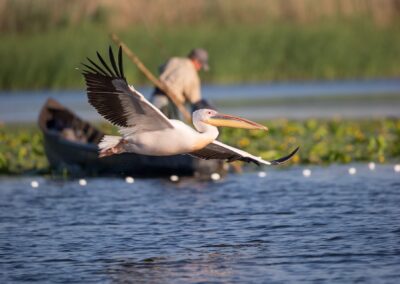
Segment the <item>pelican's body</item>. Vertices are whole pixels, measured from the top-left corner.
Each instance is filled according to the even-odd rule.
[[[165,156],[181,154],[187,154],[206,159],[225,159],[229,161],[239,160],[261,164],[279,164],[288,160],[297,152],[298,148],[286,157],[269,162],[241,150],[216,141],[219,133],[217,126],[225,126],[242,128],[268,130],[265,126],[256,123],[245,119],[229,115],[221,114],[214,110],[208,109],[203,109],[195,111],[192,118],[195,129],[180,121],[168,119],[165,115],[148,101],[140,93],[127,83],[123,73],[121,47],[119,53],[117,65],[110,47],[110,61],[113,68],[109,67],[98,53],[98,57],[103,66],[101,67],[89,59],[91,65],[83,64],[89,69],[83,72],[86,82],[89,101],[101,115],[119,128],[120,136],[112,136],[106,135],[99,144],[100,152],[100,157],[104,157],[125,152],[133,152],[139,154],[157,156]]]
[[[148,155],[159,156],[165,156],[189,153],[204,148],[218,137],[218,130],[215,126],[208,131],[201,133],[195,130],[186,124],[178,120],[170,120],[170,121],[174,128],[170,129],[171,128],[148,132],[143,132],[135,134],[129,134],[129,128],[120,130],[123,138],[127,143],[122,145],[126,152],[131,152]]]

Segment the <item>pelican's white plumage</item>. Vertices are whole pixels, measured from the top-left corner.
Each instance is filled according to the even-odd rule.
[[[117,64],[110,46],[109,53],[111,69],[98,52],[97,54],[102,66],[100,66],[88,58],[90,65],[83,64],[87,69],[83,72],[86,82],[89,102],[101,115],[119,128],[120,136],[105,136],[99,145],[100,151],[100,157],[126,152],[132,152],[145,155],[162,156],[181,154],[188,154],[205,159],[222,159],[230,161],[239,160],[259,164],[271,165],[280,164],[288,160],[297,152],[298,147],[289,155],[280,159],[272,161],[266,161],[241,150],[216,141],[219,133],[217,126],[224,126],[268,130],[265,126],[253,122],[245,119],[219,113],[210,109],[201,109],[193,113],[193,123],[196,130],[181,121],[169,119],[159,110],[148,101],[133,87],[128,85],[123,72],[121,47],[119,51]]]

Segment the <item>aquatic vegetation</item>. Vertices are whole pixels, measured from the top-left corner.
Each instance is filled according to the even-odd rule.
[[[43,137],[38,128],[34,127],[15,126],[11,127],[0,125],[0,174],[17,174],[30,172],[35,173],[40,173],[48,170],[48,163],[44,152],[43,141]]]
[[[271,130],[267,133],[261,131],[225,128],[221,130],[220,140],[229,144],[259,155],[265,159],[272,159],[286,154],[299,144],[302,148],[289,164],[316,164],[345,163],[365,161],[373,161],[377,163],[382,163],[400,160],[400,119],[385,118],[385,119],[344,120],[338,119],[323,120],[317,119],[309,119],[301,121],[289,120],[274,120],[263,123]],[[42,135],[37,127],[27,126],[1,125],[0,130],[0,174],[18,174],[30,172],[41,173],[49,172],[48,165],[44,152]],[[99,127],[107,133],[111,133],[116,130],[108,124],[103,124]]]
[[[375,161],[381,163],[400,158],[400,120],[388,119],[347,120],[335,119],[330,120],[308,119],[303,121],[283,120],[277,120],[265,122],[271,130],[267,134],[257,131],[246,131],[226,128],[222,130],[221,140],[243,149],[252,153],[258,153],[263,159],[273,159],[300,145],[301,149],[291,162],[298,164],[313,164],[346,163],[364,161]]]

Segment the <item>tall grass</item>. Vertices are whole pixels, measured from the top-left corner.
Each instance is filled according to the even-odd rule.
[[[152,1],[140,0],[131,1],[91,0],[84,1],[76,0],[0,0],[0,90],[33,89],[83,88],[83,80],[76,68],[88,56],[93,56],[95,50],[104,51],[110,43],[108,33],[115,30],[153,72],[168,56],[179,55],[184,56],[192,47],[201,46],[209,49],[212,71],[202,75],[204,81],[220,83],[304,79],[325,79],[385,77],[396,77],[400,75],[400,23],[398,19],[400,8],[400,0],[265,0],[234,1],[224,0],[183,1],[157,0]],[[128,78],[134,84],[144,84],[148,83],[131,63],[125,62]]]
[[[245,24],[263,24],[268,21],[289,22],[300,24],[314,23],[324,21],[329,18],[336,18],[345,19],[357,17],[369,17],[376,25],[386,25],[397,21],[400,14],[400,0],[394,0],[259,0],[236,1],[228,0],[199,0],[195,1],[179,0],[118,0],[26,0],[0,0],[0,30],[4,32],[12,31],[16,32],[35,31],[77,25],[83,22],[95,22],[108,23],[115,27],[127,28],[133,25],[143,24],[153,26],[165,25],[174,26],[185,24],[202,24],[209,21],[224,24],[240,23]]]
[[[288,24],[282,24],[278,26],[260,26],[254,27],[239,25],[223,27],[212,25],[204,25],[195,27],[167,28],[152,29],[151,33],[144,27],[124,31],[119,34],[152,71],[156,72],[158,66],[168,57],[174,55],[185,56],[190,49],[196,46],[202,46],[209,50],[211,71],[202,75],[205,82],[215,82],[220,83],[304,79],[324,79],[386,77],[400,76],[400,28],[394,27],[377,30],[373,25],[362,22],[355,22],[351,24],[328,22],[317,26],[299,27]],[[84,61],[86,56],[95,56],[95,49],[105,53],[107,47],[111,42],[108,37],[108,28],[88,24],[77,27],[51,31],[39,34],[0,35],[0,89],[30,89],[83,88],[83,81],[79,71],[75,69]],[[148,83],[132,64],[125,59],[128,80],[136,85]]]

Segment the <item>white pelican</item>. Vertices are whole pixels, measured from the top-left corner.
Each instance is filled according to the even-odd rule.
[[[99,156],[104,157],[125,152],[132,152],[140,154],[156,156],[164,156],[180,154],[188,154],[205,159],[223,159],[229,161],[240,160],[257,164],[276,165],[288,161],[298,151],[298,147],[288,156],[272,161],[267,161],[236,148],[227,145],[216,140],[219,134],[217,126],[224,126],[242,128],[268,130],[265,126],[245,119],[229,115],[221,114],[214,110],[208,109],[197,110],[193,114],[193,122],[195,129],[178,120],[169,119],[160,111],[148,101],[134,87],[129,86],[124,76],[122,60],[122,51],[120,46],[118,56],[118,66],[110,46],[109,53],[111,69],[97,51],[98,58],[102,66],[100,66],[88,58],[90,64],[83,64],[87,69],[83,71],[86,82],[89,102],[103,117],[113,124],[119,127],[120,136],[112,136],[106,135],[99,144],[100,151]]]

